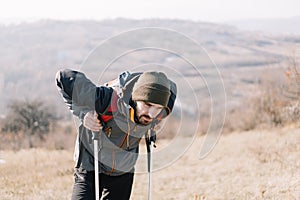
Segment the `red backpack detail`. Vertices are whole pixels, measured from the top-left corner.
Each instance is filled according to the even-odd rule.
[[[117,103],[119,98],[119,96],[118,96],[116,91],[114,91],[112,95],[111,103],[106,112],[102,115],[100,115],[100,120],[105,123],[109,121],[113,118],[114,113],[116,113],[118,109]]]

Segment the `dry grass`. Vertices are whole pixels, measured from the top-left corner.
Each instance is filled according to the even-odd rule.
[[[31,149],[29,150],[21,150],[17,152],[10,151],[0,152],[1,159],[5,160],[5,164],[0,165],[0,171],[1,175],[0,180],[0,195],[2,200],[11,199],[45,199],[49,200],[66,199],[71,199],[73,167],[72,153],[71,151],[57,150],[52,151],[43,149]]]
[[[275,130],[263,131],[253,131],[223,135],[212,153],[202,161],[198,159],[200,150],[204,137],[198,137],[189,150],[178,160],[174,164],[159,171],[153,173],[153,199],[192,199],[221,200],[228,199],[232,200],[249,199],[263,200],[267,199],[274,200],[280,199],[295,200],[300,198],[300,129],[290,128],[284,128]],[[4,159],[6,163],[0,165],[1,176],[0,181],[0,195],[2,199],[70,199],[73,181],[73,169],[72,151],[60,150],[31,149],[18,151],[0,151],[0,159]],[[135,178],[132,199],[147,199],[148,174],[137,174]],[[158,144],[158,148],[168,144],[169,140],[161,140]]]
[[[259,132],[253,131],[249,132],[237,133],[222,136],[213,152],[203,160],[198,160],[199,156],[200,150],[204,137],[198,138],[189,150],[184,156],[171,166],[153,174],[153,199],[189,199],[200,198],[210,200],[239,199],[270,199],[275,200],[288,199],[295,200],[300,198],[300,129],[281,129],[279,130],[265,131]],[[147,182],[147,174],[136,175],[132,199],[146,199],[145,195]],[[161,143],[167,143],[166,140]]]

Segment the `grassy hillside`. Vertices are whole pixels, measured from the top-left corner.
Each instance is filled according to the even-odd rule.
[[[300,198],[299,170],[300,164],[299,160],[300,152],[300,130],[293,128],[284,128],[284,129],[244,132],[238,132],[221,137],[212,153],[202,160],[199,160],[199,155],[204,136],[197,137],[190,148],[173,164],[153,173],[153,199],[193,199],[197,198],[218,200],[229,199],[235,200],[246,199],[278,199],[295,200]],[[73,170],[72,151],[68,150],[31,149],[18,151],[0,151],[0,195],[2,200],[17,199],[54,199],[70,199],[72,190],[73,178]],[[148,174],[143,174],[136,174],[133,187],[132,199],[147,199]],[[159,140],[157,145],[159,149],[171,144],[172,140]]]

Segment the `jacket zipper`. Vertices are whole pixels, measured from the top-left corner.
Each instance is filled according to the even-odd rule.
[[[112,162],[113,160],[112,167],[112,168],[110,172],[110,175],[112,175],[115,170],[116,161],[115,156],[115,150],[113,150],[112,157]]]

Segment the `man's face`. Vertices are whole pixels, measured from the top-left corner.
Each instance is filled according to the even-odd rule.
[[[140,101],[136,101],[136,116],[140,124],[147,125],[151,123],[155,117],[157,117],[159,113],[163,110],[164,107],[158,104],[156,104],[148,102]]]

